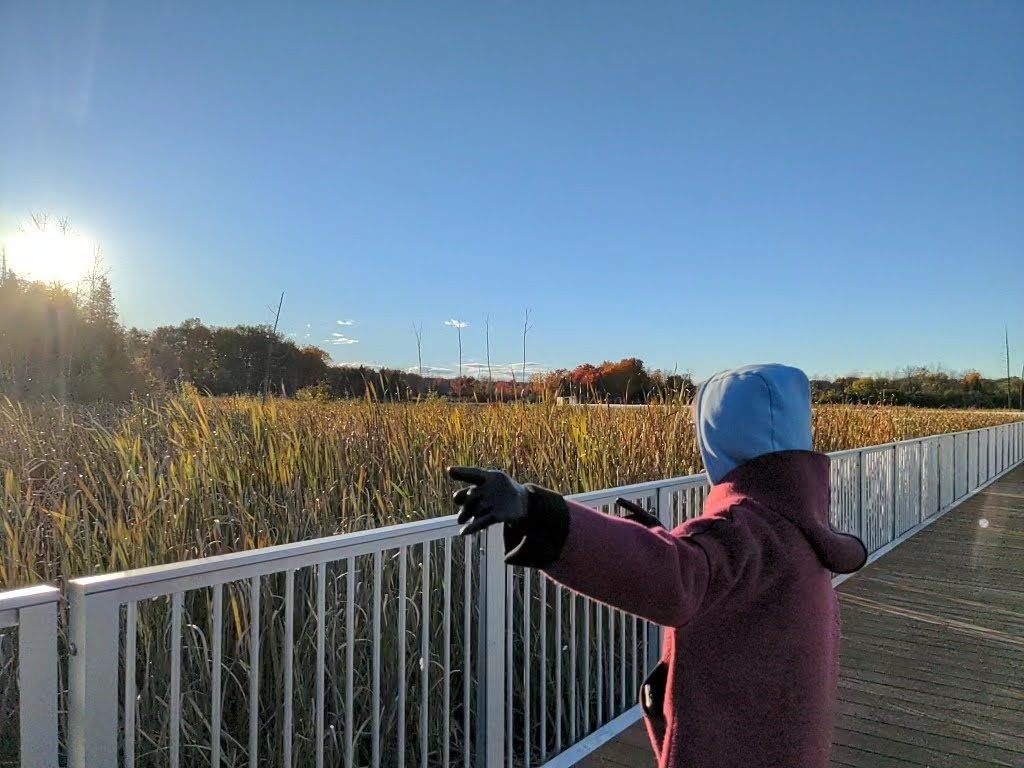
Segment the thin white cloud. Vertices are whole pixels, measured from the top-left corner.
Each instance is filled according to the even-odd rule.
[[[357,339],[350,338],[340,333],[331,333],[332,338],[325,340],[325,343],[338,346],[349,345],[358,343]]]
[[[342,362],[335,361],[332,367],[339,368],[360,368],[379,369],[380,365],[376,362],[354,361],[340,361]]]
[[[521,381],[523,377],[523,364],[521,361],[516,363],[495,364],[492,367],[495,372],[495,378],[510,380],[514,377],[517,380]],[[547,373],[550,368],[539,363],[527,361],[526,366],[526,376],[529,377],[535,374]]]
[[[445,367],[424,365],[423,368],[424,375],[430,375],[441,376],[452,373],[453,369]],[[419,366],[411,366],[405,370],[409,373],[419,373]]]
[[[523,365],[521,361],[517,363],[512,364],[504,363],[492,363],[491,374],[494,380],[510,381],[514,378],[518,381],[523,381]],[[464,375],[479,378],[486,378],[488,374],[486,362],[471,361],[467,362],[464,361],[462,367]],[[457,373],[458,369],[457,363],[449,367],[424,365],[423,369],[425,375],[445,376]],[[550,368],[535,362],[528,361],[526,367],[526,375],[527,379],[536,374],[549,372]],[[419,367],[415,365],[405,369],[411,373],[418,373]]]
[[[337,325],[342,326],[353,326],[356,321],[350,319],[346,320],[336,320]]]
[[[469,327],[469,323],[462,321],[453,318],[444,322],[444,325],[455,328],[460,329]]]
[[[307,330],[308,329],[312,327],[311,324],[307,323],[306,326]]]

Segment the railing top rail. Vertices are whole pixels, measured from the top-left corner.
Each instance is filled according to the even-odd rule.
[[[916,443],[939,441],[943,439],[982,433],[990,430],[1013,426],[1019,423],[1024,423],[1024,417],[1010,422],[967,430],[930,435],[899,441],[894,441],[886,443],[831,452],[827,455],[831,458],[842,458],[854,455],[866,451],[879,451],[899,445],[910,445]]]
[[[569,495],[565,497],[576,502],[583,503],[612,496],[635,495],[641,495],[659,490],[668,486],[693,485],[700,485],[707,482],[705,473],[701,473],[633,484]]]
[[[15,610],[58,602],[61,598],[61,591],[55,587],[44,585],[37,585],[31,587],[0,592],[0,610]]]
[[[57,603],[61,598],[61,591],[55,587],[44,585],[37,585],[27,588],[0,592],[0,628],[6,628],[19,625],[21,621],[19,611],[30,608]]]
[[[341,559],[354,554],[387,549],[433,540],[455,533],[459,529],[456,516],[434,518],[350,533],[345,533],[292,543],[204,558],[70,580],[69,584],[74,591],[85,594],[92,594],[118,589],[151,585],[185,576],[201,578],[189,588],[198,588],[224,582],[218,574],[256,566],[271,566],[264,570],[273,571],[275,562],[283,569],[288,567],[290,561],[305,560],[310,564]],[[229,581],[243,576],[230,576]]]

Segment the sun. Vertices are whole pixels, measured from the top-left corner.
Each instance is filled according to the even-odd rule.
[[[96,245],[86,237],[78,233],[47,229],[32,229],[18,232],[7,240],[6,253],[8,269],[20,277],[31,280],[69,284],[77,283],[87,275],[94,262],[96,254]]]

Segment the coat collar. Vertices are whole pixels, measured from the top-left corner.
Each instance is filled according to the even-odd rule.
[[[787,451],[763,455],[736,468],[713,487],[706,503],[704,517],[720,516],[730,508],[745,502],[754,504],[783,517],[797,527],[812,546],[825,567],[836,573],[851,573],[863,567],[867,559],[866,547],[857,537],[834,531],[829,520],[830,500],[830,461],[827,455],[805,451]]]

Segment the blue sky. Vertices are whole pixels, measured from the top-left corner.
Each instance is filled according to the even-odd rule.
[[[465,361],[482,361],[488,313],[494,362],[520,364],[522,312],[532,308],[529,361],[548,368],[636,355],[650,365],[705,375],[728,365],[779,359],[818,374],[889,370],[910,363],[1001,372],[1003,324],[1008,324],[1018,372],[1024,348],[1024,2],[930,2],[616,3],[360,3],[215,5],[206,3],[4,3],[0,8],[0,239],[34,210],[65,216],[103,247],[124,321],[147,328],[196,316],[211,324],[264,323],[284,290],[283,331],[328,348],[336,361],[411,366],[417,361],[412,323],[423,323],[425,364],[450,369],[457,365],[456,333],[445,320],[462,320]],[[357,343],[325,344],[339,333]]]

